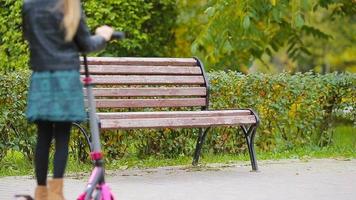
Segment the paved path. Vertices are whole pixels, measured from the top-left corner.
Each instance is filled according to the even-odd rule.
[[[324,160],[311,160],[306,162],[297,160],[265,161],[260,161],[260,173],[250,172],[250,167],[245,163],[241,163],[226,165],[211,165],[204,167],[197,168],[185,167],[168,167],[155,169],[137,170],[128,170],[113,172],[109,172],[107,179],[116,195],[118,200],[215,200],[219,199],[226,200],[235,200],[239,199],[244,200],[356,200],[356,160]],[[19,191],[31,194],[36,182],[31,177],[5,177],[0,179],[0,188],[1,200],[13,200],[12,196]],[[74,200],[77,194],[81,192],[85,184],[84,176],[73,175],[66,178],[65,192],[68,200]]]

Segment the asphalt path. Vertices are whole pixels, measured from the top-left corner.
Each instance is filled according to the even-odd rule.
[[[115,171],[109,171],[107,174],[107,181],[118,200],[215,200],[219,199],[226,200],[339,200],[356,200],[356,160],[315,159],[311,160],[295,160],[259,161],[259,172],[250,172],[251,168],[247,162],[243,162],[227,164],[214,164],[197,167],[186,166],[166,167],[150,169],[134,169]],[[17,177],[6,177],[0,178],[0,188],[1,200],[14,200],[13,195],[19,193],[32,194],[35,186],[35,181],[33,177],[25,176]],[[72,174],[67,176],[65,180],[65,193],[67,200],[73,200],[83,191],[88,174]]]

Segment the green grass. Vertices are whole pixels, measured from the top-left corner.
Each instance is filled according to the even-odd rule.
[[[6,157],[0,162],[1,167],[0,168],[0,176],[13,176],[24,175],[33,174],[32,164],[23,156],[24,155],[19,152],[15,152],[11,151],[12,152],[8,152]]]
[[[356,148],[356,128],[352,126],[341,125],[334,128],[333,142],[334,140],[334,146],[342,147],[349,146],[355,148]]]
[[[264,152],[257,150],[257,160],[268,160],[291,159],[300,159],[302,160],[316,158],[351,159],[356,159],[356,133],[355,128],[341,125],[334,129],[333,143],[331,146],[322,148],[318,147],[307,147],[276,151]],[[154,156],[143,159],[133,156],[117,160],[113,160],[107,164],[106,168],[113,170],[118,169],[141,168],[152,168],[164,166],[191,165],[192,156],[183,156],[172,159],[159,158]],[[33,175],[33,165],[21,153],[10,151],[7,155],[0,163],[0,177],[6,176]],[[232,163],[242,161],[249,161],[249,157],[248,154],[240,154],[236,155],[226,154],[221,154],[217,155],[204,153],[200,161],[200,164],[217,163]],[[91,163],[80,163],[70,157],[67,167],[67,172],[73,174],[80,174],[83,172],[90,172],[92,167]]]
[[[257,151],[257,160],[264,160],[295,159],[300,159],[302,160],[316,158],[326,158],[343,159],[343,160],[356,158],[356,149],[349,147],[341,147],[334,146],[326,148],[301,148],[280,152],[263,152]],[[106,168],[110,170],[136,168],[152,168],[164,166],[190,165],[192,160],[191,156],[184,156],[172,159],[168,159],[153,157],[149,157],[144,159],[140,159],[136,157],[125,158],[113,161],[107,164]],[[0,176],[10,176],[29,175],[33,175],[33,165],[23,157],[21,153],[17,152],[10,152],[1,163]],[[222,154],[218,155],[210,154],[204,154],[199,163],[203,165],[211,163],[221,163],[228,164],[243,161],[249,161],[249,156],[245,154],[234,155],[230,154]],[[80,174],[83,172],[90,172],[92,167],[90,163],[80,163],[71,158],[70,159],[67,166],[67,172],[71,174]]]

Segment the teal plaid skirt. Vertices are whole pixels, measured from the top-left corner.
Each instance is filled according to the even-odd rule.
[[[53,121],[61,121],[80,122],[86,119],[84,104],[83,86],[80,80],[80,73],[76,70],[68,70],[64,71],[53,71],[33,72],[31,76],[27,105],[26,115],[28,120],[32,122],[40,120]]]

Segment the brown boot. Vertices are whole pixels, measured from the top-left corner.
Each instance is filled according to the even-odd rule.
[[[48,200],[48,195],[47,186],[37,186],[35,190],[35,200]]]
[[[61,178],[56,178],[54,179],[49,181],[48,184],[49,187],[48,192],[48,200],[65,200],[63,193],[63,179]]]

